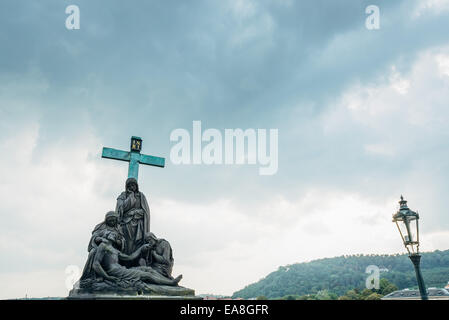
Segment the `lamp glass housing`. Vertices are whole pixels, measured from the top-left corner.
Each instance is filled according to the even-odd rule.
[[[393,217],[393,222],[395,222],[402,238],[404,245],[410,254],[419,254],[419,214],[411,210],[407,207],[407,202],[401,196],[400,208]]]

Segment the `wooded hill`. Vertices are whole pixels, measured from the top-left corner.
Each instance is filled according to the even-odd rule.
[[[399,289],[410,288],[417,288],[416,277],[412,263],[406,254],[386,255],[366,255],[360,254],[315,260],[310,262],[282,266],[259,281],[249,285],[233,294],[232,298],[255,298],[261,296],[269,298],[277,298],[289,295],[298,295],[315,294],[322,290],[341,295],[352,289],[358,289],[362,290],[366,287],[365,283],[369,274],[365,272],[367,267],[371,265],[377,266],[381,269],[380,278],[384,278],[396,285]],[[427,287],[443,287],[449,282],[449,250],[438,251],[422,253],[421,264],[424,281]]]

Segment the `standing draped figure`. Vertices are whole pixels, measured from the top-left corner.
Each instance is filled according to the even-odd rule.
[[[117,199],[116,212],[119,216],[119,221],[121,232],[124,238],[124,247],[123,252],[128,255],[130,255],[143,245],[145,241],[145,234],[149,232],[150,228],[150,210],[145,195],[141,192],[139,192],[137,180],[133,178],[128,178],[126,182],[125,189]]]

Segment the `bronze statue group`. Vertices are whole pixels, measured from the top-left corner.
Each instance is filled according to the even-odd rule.
[[[104,221],[94,228],[88,247],[88,258],[81,277],[70,295],[85,293],[94,294],[103,292],[129,294],[142,294],[147,293],[167,295],[188,295],[194,292],[190,289],[179,287],[178,284],[182,277],[181,275],[175,278],[171,276],[174,260],[171,246],[168,241],[156,237],[150,230],[150,210],[144,194],[139,191],[136,179],[128,178],[126,182],[126,189],[117,199],[116,210],[107,213]]]

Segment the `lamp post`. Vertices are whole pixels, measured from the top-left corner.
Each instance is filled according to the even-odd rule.
[[[421,298],[423,300],[428,300],[427,290],[426,290],[420,267],[420,262],[421,256],[419,253],[419,226],[418,222],[419,218],[419,214],[409,209],[406,201],[401,194],[401,199],[399,202],[400,208],[393,216],[393,221],[396,225],[399,231],[404,244],[408,252],[410,260],[411,260],[414,266]]]

